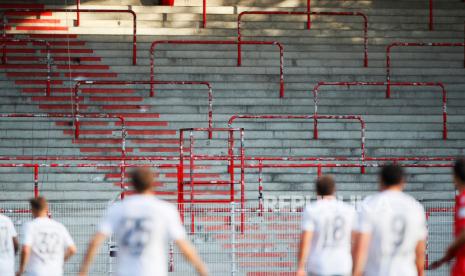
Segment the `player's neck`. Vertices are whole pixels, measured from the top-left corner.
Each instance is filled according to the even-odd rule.
[[[389,191],[402,192],[403,190],[403,185],[394,185],[396,186],[385,187],[381,187],[381,191]]]
[[[316,199],[323,200],[331,200],[336,198],[335,195],[326,195],[324,196],[318,195],[318,198]]]

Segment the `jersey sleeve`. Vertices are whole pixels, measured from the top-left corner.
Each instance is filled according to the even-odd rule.
[[[15,228],[14,225],[11,220],[8,220],[8,224],[9,232],[12,238],[14,238],[18,236]]]
[[[116,228],[118,223],[119,215],[119,205],[115,205],[109,208],[107,213],[103,218],[103,219],[98,228],[98,232],[108,236],[112,235]]]
[[[369,205],[367,201],[364,201],[360,207],[358,208],[360,208],[356,215],[357,220],[356,225],[354,230],[361,233],[371,233],[373,229],[372,211],[370,209]]]
[[[172,206],[170,206],[170,210],[168,216],[167,215],[168,230],[168,234],[170,239],[173,240],[181,240],[186,239],[186,233],[183,225],[182,224],[179,212]]]
[[[28,224],[27,222],[23,227],[22,230],[22,244],[26,246],[32,246],[33,240],[33,229],[29,222]]]
[[[456,213],[457,211],[456,218],[456,225],[457,229],[465,229],[465,198],[464,196],[460,196],[457,201],[457,207]]]
[[[68,230],[63,226],[62,228],[64,240],[64,244],[65,248],[72,247],[70,246],[75,246],[74,240],[72,238]]]
[[[315,222],[311,213],[311,210],[307,208],[306,208],[302,215],[301,228],[302,231],[314,231],[315,227]]]

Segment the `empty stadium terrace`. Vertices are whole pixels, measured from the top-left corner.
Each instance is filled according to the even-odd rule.
[[[131,193],[127,186],[127,172],[134,167],[148,166],[157,171],[158,178],[154,188],[159,197],[178,205],[190,236],[214,275],[294,275],[300,220],[300,208],[265,208],[271,197],[313,195],[313,179],[324,173],[333,174],[338,182],[338,195],[348,201],[356,201],[378,190],[377,175],[380,165],[393,162],[404,166],[408,173],[407,192],[425,205],[428,221],[427,262],[440,257],[452,235],[454,189],[452,185],[451,168],[454,158],[465,154],[465,2],[458,0],[312,0],[207,0],[205,9],[202,0],[175,0],[174,6],[165,6],[142,0],[66,0],[4,1],[0,2],[2,17],[0,55],[0,211],[13,217],[18,226],[30,219],[26,200],[39,194],[51,200],[51,215],[69,227],[80,251],[66,267],[67,275],[75,275],[90,236],[107,206]],[[113,245],[110,240],[100,253],[91,275],[111,275],[115,261],[109,254]],[[170,246],[170,274],[175,275],[195,275],[174,247]],[[426,275],[449,275],[446,267]]]

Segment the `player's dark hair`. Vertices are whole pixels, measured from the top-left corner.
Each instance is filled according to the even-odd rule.
[[[325,196],[332,195],[334,194],[336,189],[336,185],[335,181],[333,177],[329,175],[318,177],[315,183],[315,189],[318,196]]]
[[[35,211],[40,212],[44,211],[47,207],[47,202],[45,198],[43,197],[39,197],[31,199],[29,201],[31,209],[31,210]]]
[[[458,158],[455,162],[453,172],[454,170],[454,176],[458,179],[463,183],[465,183],[465,158],[461,157],[463,158]]]
[[[131,176],[132,183],[134,188],[137,192],[144,192],[151,189],[153,185],[154,177],[153,173],[147,168],[140,168],[142,169],[137,169],[132,172],[130,176]]]
[[[403,168],[401,166],[393,164],[389,164],[382,167],[380,174],[381,181],[384,186],[388,187],[397,185],[402,183],[405,177],[405,173]]]

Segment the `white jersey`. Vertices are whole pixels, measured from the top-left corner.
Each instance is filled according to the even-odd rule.
[[[415,262],[415,250],[419,241],[426,239],[427,233],[425,213],[422,205],[410,196],[399,191],[385,191],[365,199],[360,209],[358,231],[362,233],[367,233],[371,234],[371,238],[364,276],[418,276]]]
[[[100,225],[99,232],[108,236],[114,233],[118,247],[117,276],[154,276],[152,275],[162,276],[168,274],[166,243],[170,240],[181,240],[186,238],[186,234],[184,228],[181,223],[180,216],[176,208],[172,205],[153,196],[147,195],[133,195],[109,208],[108,214]]]
[[[23,230],[23,246],[31,246],[31,254],[29,262],[26,268],[26,275],[31,276],[63,276],[64,257],[66,249],[75,245],[68,231],[62,224],[47,217],[39,217],[25,224]]]
[[[9,218],[5,216],[0,214],[0,275],[5,276],[14,276],[15,253],[14,251],[13,238],[17,237],[17,233],[15,229],[13,224]]]
[[[356,222],[356,215],[355,208],[349,205],[335,199],[322,199],[308,205],[304,211],[302,221],[302,230],[314,232],[311,244],[307,265],[307,271],[312,274],[323,275],[350,275],[352,268],[351,243],[352,231]]]

